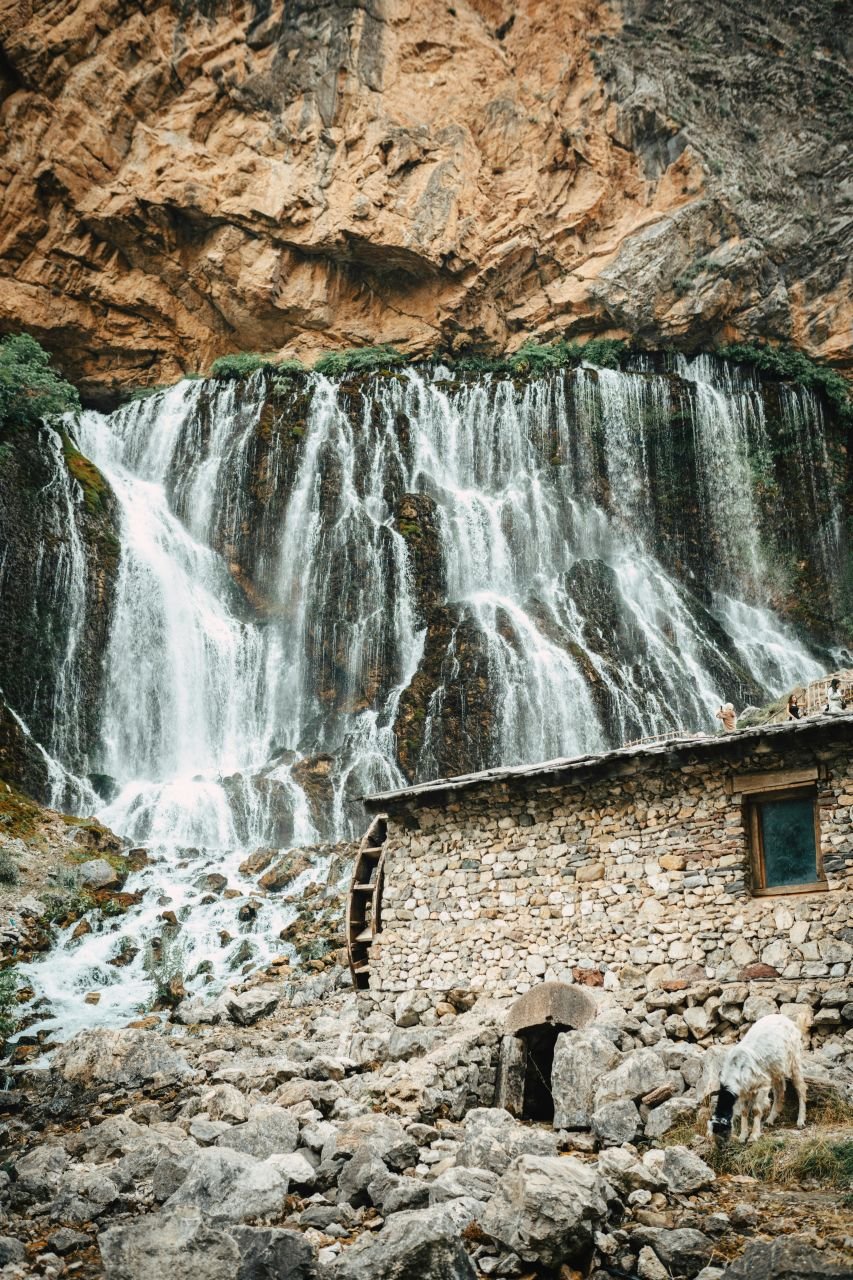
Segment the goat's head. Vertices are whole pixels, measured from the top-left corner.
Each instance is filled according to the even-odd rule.
[[[721,1085],[717,1095],[717,1099],[715,1109],[708,1123],[708,1135],[716,1138],[721,1141],[726,1141],[731,1136],[733,1112],[737,1099],[737,1095],[727,1088]]]

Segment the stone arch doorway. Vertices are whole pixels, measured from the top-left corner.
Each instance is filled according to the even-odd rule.
[[[514,1002],[508,1011],[502,1043],[495,1103],[520,1118],[553,1124],[554,1104],[551,1089],[551,1076],[556,1042],[561,1033],[586,1026],[596,1015],[596,1003],[584,988],[571,984],[550,982],[537,985]]]

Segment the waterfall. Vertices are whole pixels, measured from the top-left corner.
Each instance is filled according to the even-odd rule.
[[[602,750],[634,737],[677,730],[712,731],[719,702],[765,699],[822,673],[820,656],[774,613],[775,545],[756,495],[756,477],[770,450],[760,385],[716,360],[698,358],[667,372],[581,369],[517,383],[501,376],[457,377],[448,368],[408,369],[369,379],[360,390],[313,373],[274,391],[263,373],[244,383],[187,382],[106,416],[90,411],[73,427],[78,444],[108,478],[120,506],[121,555],[96,768],[115,779],[117,794],[98,814],[108,826],[148,848],[152,862],[131,884],[147,893],[120,928],[133,930],[141,955],[121,971],[108,967],[119,927],[103,923],[86,939],[61,941],[61,959],[30,965],[30,978],[49,996],[64,1030],[80,1021],[114,1021],[146,996],[145,943],[161,929],[164,904],[180,916],[185,970],[195,987],[239,967],[239,910],[252,886],[238,871],[247,851],[261,844],[298,845],[348,837],[359,826],[357,795],[456,769],[526,762]],[[805,500],[821,511],[818,540],[822,571],[837,557],[839,530],[819,407],[802,392],[784,390],[783,416],[804,450]],[[268,898],[249,929],[252,964],[264,962],[294,908]],[[241,895],[227,900],[205,893],[204,876],[215,868]],[[82,995],[93,984],[105,991],[100,1006],[83,1010]],[[61,761],[67,750],[66,725],[52,744]],[[224,929],[234,941],[223,949],[209,940]],[[68,672],[74,664],[75,625],[69,630]],[[69,677],[62,671],[60,700],[67,708]],[[405,771],[400,734],[409,733]],[[418,519],[400,515],[408,500]]]

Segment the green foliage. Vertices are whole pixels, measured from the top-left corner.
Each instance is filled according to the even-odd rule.
[[[490,373],[507,374],[511,376],[537,376],[576,366],[583,362],[601,367],[617,369],[621,367],[629,353],[629,346],[623,340],[592,338],[584,344],[559,339],[550,344],[542,344],[529,339],[514,353],[507,357],[487,357],[476,353],[444,358],[458,371],[479,374]]]
[[[279,362],[275,365],[275,369],[271,384],[271,388],[274,394],[283,395],[289,391],[293,384],[293,379],[306,372],[305,368],[299,360],[286,359]]]
[[[251,352],[241,352],[236,354],[219,357],[211,365],[210,376],[220,380],[236,380],[249,377],[253,373],[260,369],[272,369],[276,367],[274,355]]]
[[[0,851],[0,884],[11,886],[16,884],[19,879],[19,873],[18,864],[5,848]]]
[[[318,359],[314,366],[315,371],[330,377],[387,370],[407,363],[407,357],[391,345],[378,346],[350,349],[328,353]]]
[[[587,362],[602,368],[619,369],[625,362],[630,352],[628,344],[623,340],[599,338],[593,338],[579,348],[579,356]]]
[[[0,343],[0,426],[36,427],[41,421],[52,421],[64,413],[80,410],[79,396],[75,388],[50,368],[50,357],[37,341],[27,334],[5,336]]]
[[[12,1011],[16,1003],[16,996],[18,984],[18,977],[15,968],[9,968],[0,972],[0,1050],[4,1049],[7,1040],[13,1033],[17,1026],[17,1020]]]
[[[844,422],[853,425],[853,389],[848,381],[837,371],[815,362],[801,352],[785,346],[756,345],[735,343],[717,347],[716,354],[732,362],[750,365],[766,376],[796,382],[806,387],[823,393]]]

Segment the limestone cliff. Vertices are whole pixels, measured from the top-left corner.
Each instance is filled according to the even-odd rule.
[[[543,0],[251,0],[104,0],[0,1],[0,187],[0,329],[24,325],[62,357],[65,369],[95,401],[135,384],[171,381],[225,351],[255,348],[308,356],[329,347],[387,340],[413,351],[470,345],[511,347],[530,334],[628,333],[643,342],[697,345],[736,335],[786,340],[842,365],[850,360],[851,296],[843,215],[850,94],[842,3],[823,0],[803,8],[727,0],[700,6],[685,0],[586,0],[572,5]]]

